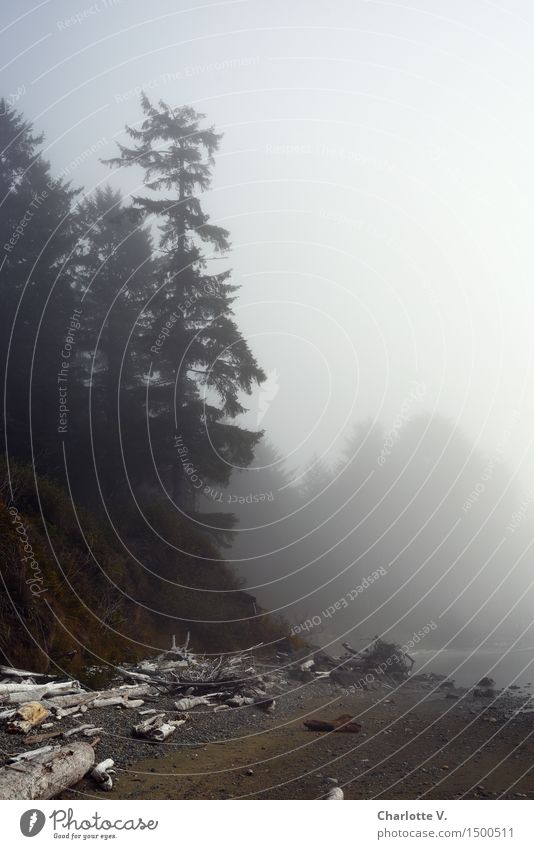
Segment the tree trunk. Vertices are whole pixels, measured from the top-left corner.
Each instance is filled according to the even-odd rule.
[[[173,461],[172,482],[173,502],[184,512],[194,512],[195,506],[195,497],[189,485],[185,474],[180,456],[176,455]],[[175,219],[178,236],[178,264],[183,270],[186,265],[186,243],[187,235],[185,230],[186,226],[184,203],[186,199],[186,189],[184,181],[180,177],[179,188],[179,195]],[[176,396],[175,400],[178,413],[177,430],[175,436],[184,435],[182,431],[182,423],[179,416],[181,411],[187,400],[186,386],[187,382],[187,366],[185,361],[179,365],[180,371],[176,376]],[[183,284],[182,272],[177,272],[174,278],[174,294],[177,304],[184,304],[185,296]],[[182,306],[182,311],[186,308]]]

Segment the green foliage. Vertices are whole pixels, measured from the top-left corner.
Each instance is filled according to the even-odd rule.
[[[143,217],[156,216],[160,226],[159,258],[156,267],[160,295],[152,301],[154,327],[159,330],[171,319],[173,328],[164,345],[151,347],[152,357],[149,413],[159,449],[155,459],[162,468],[172,468],[173,497],[177,503],[186,508],[194,504],[194,492],[172,445],[172,438],[176,433],[183,437],[191,461],[203,478],[212,482],[227,483],[232,465],[245,466],[252,462],[254,446],[262,435],[236,426],[230,421],[245,410],[238,399],[241,392],[250,393],[254,384],[266,379],[233,319],[232,304],[236,287],[229,282],[230,272],[208,273],[208,258],[201,248],[206,245],[215,255],[228,251],[228,231],[210,223],[197,195],[209,188],[214,154],[221,138],[212,127],[201,128],[205,116],[190,107],[172,108],[161,100],[156,109],[144,94],[141,100],[144,119],[139,129],[126,128],[135,145],[130,148],[119,144],[120,156],[108,164],[143,168],[145,185],[156,194],[152,197],[133,197],[135,207]],[[155,196],[162,191],[171,192],[167,197]]]
[[[1,205],[0,226],[2,306],[0,313],[0,360],[2,371],[7,370],[6,385],[7,418],[5,422],[8,450],[20,458],[36,460],[41,468],[56,468],[59,464],[56,439],[57,405],[49,402],[58,397],[56,380],[61,343],[74,303],[66,262],[75,243],[77,223],[71,213],[76,191],[63,181],[52,176],[49,164],[38,151],[43,138],[33,134],[32,126],[4,102],[0,101],[0,191]],[[31,409],[28,400],[31,391]]]
[[[37,645],[43,667],[51,657],[77,649],[76,663],[124,660],[168,646],[172,633],[182,637],[190,629],[197,649],[228,649],[260,641],[279,626],[264,616],[251,620],[237,579],[221,557],[220,546],[228,542],[233,516],[222,517],[214,534],[195,521],[193,491],[175,447],[175,435],[180,432],[201,480],[226,483],[233,465],[247,466],[260,434],[239,428],[233,420],[243,409],[238,399],[264,377],[232,315],[235,288],[227,271],[209,274],[206,248],[218,256],[229,250],[228,231],[211,223],[197,196],[208,188],[220,136],[190,106],[174,110],[161,102],[157,110],[143,97],[144,120],[139,130],[129,130],[135,148],[121,148],[120,165],[139,165],[152,198],[134,198],[133,206],[125,205],[119,193],[106,186],[79,201],[78,191],[53,176],[40,151],[43,138],[7,103],[0,101],[0,240],[3,247],[0,361],[7,391],[3,425],[10,462],[0,469],[0,553],[4,590],[0,592],[0,651],[12,662],[34,667]],[[155,341],[172,313],[176,318],[163,346],[154,353]],[[160,223],[159,244],[154,248],[149,215]],[[60,403],[67,407],[66,424],[59,418]],[[166,493],[173,488],[174,506]]]
[[[32,468],[9,460],[9,474],[5,458],[0,458],[0,559],[3,590],[0,594],[0,653],[7,662],[35,668],[47,669],[51,660],[63,665],[62,655],[76,649],[77,655],[67,666],[74,672],[94,663],[118,663],[139,658],[168,647],[173,633],[181,640],[189,630],[195,650],[226,651],[280,637],[286,626],[265,615],[253,619],[240,593],[240,583],[221,559],[219,550],[196,528],[186,520],[177,521],[173,510],[152,500],[152,512],[147,511],[147,519],[158,523],[158,532],[165,533],[171,546],[156,542],[150,526],[133,522],[133,515],[124,514],[121,531],[134,556],[129,555],[116,536],[86,511],[75,511],[70,498],[56,483],[45,477],[35,477]],[[186,558],[179,549],[190,552]]]

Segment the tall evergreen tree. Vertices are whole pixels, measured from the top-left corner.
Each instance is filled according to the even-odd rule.
[[[110,165],[139,166],[144,170],[144,184],[155,194],[151,197],[133,197],[134,206],[145,216],[154,215],[161,221],[158,265],[157,269],[161,295],[153,302],[156,314],[155,339],[166,326],[168,331],[161,344],[151,346],[153,357],[149,415],[157,440],[159,463],[172,469],[173,499],[183,507],[194,505],[195,480],[227,483],[233,465],[245,466],[252,461],[254,446],[262,434],[240,428],[233,420],[245,410],[240,400],[241,393],[250,393],[254,384],[266,379],[234,320],[232,308],[236,287],[230,283],[230,271],[209,274],[206,247],[219,256],[229,250],[228,231],[211,223],[197,196],[210,187],[213,158],[221,137],[212,127],[201,128],[205,116],[186,106],[175,109],[161,101],[156,109],[144,94],[141,101],[144,118],[139,129],[127,127],[127,131],[134,143],[132,147],[120,146],[120,157],[109,161]]]
[[[143,316],[143,304],[150,299],[153,283],[151,235],[147,229],[138,225],[132,211],[123,205],[121,194],[108,186],[96,191],[79,204],[77,214],[80,232],[76,255],[75,287],[83,304],[83,325],[80,332],[78,364],[86,391],[83,407],[79,412],[78,428],[85,429],[85,445],[94,449],[96,470],[107,497],[118,496],[124,489],[124,468],[121,456],[122,450],[130,456],[129,475],[139,479],[147,464],[139,461],[146,440],[144,409],[148,361],[143,354],[143,335],[147,330],[147,320]],[[88,406],[89,402],[92,428],[88,433]],[[87,470],[94,465],[88,456]]]
[[[2,309],[0,315],[0,360],[6,387],[6,418],[4,422],[7,450],[20,458],[30,459],[32,435],[35,462],[50,471],[62,465],[58,427],[59,400],[57,379],[68,322],[75,306],[70,277],[64,265],[75,243],[76,224],[71,212],[76,191],[61,179],[52,177],[49,164],[39,152],[44,137],[33,134],[32,125],[1,99],[0,104],[0,282],[2,289]]]

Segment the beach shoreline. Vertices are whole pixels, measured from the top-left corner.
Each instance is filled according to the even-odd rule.
[[[530,703],[529,695],[507,690],[496,692],[494,697],[475,695],[473,690],[454,691],[441,685],[410,680],[393,689],[382,688],[351,694],[326,680],[295,687],[277,698],[277,713],[271,717],[251,706],[217,712],[201,710],[191,712],[188,722],[162,745],[132,740],[126,712],[116,709],[100,720],[107,730],[97,748],[97,760],[112,755],[118,771],[112,792],[103,794],[88,778],[58,798],[173,799],[314,799],[323,797],[337,782],[347,799],[383,799],[534,798],[534,764],[533,715],[523,708]],[[363,726],[359,734],[310,732],[303,724],[306,719],[331,718],[348,713]]]

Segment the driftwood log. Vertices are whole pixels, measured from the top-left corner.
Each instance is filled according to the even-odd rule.
[[[309,730],[323,732],[339,732],[358,733],[362,727],[360,723],[353,721],[352,717],[348,714],[344,714],[337,718],[332,720],[316,720],[312,719],[304,721],[304,724]]]
[[[181,712],[185,711],[189,711],[198,706],[212,706],[209,697],[200,696],[198,697],[194,697],[184,698],[180,699],[174,703],[177,710]]]
[[[52,697],[44,699],[43,702],[47,708],[48,707],[66,709],[72,707],[76,707],[94,700],[100,694],[81,692],[76,694],[62,695]]]
[[[64,683],[34,684],[0,684],[0,701],[9,704],[16,704],[31,701],[37,701],[50,696],[57,696],[65,694],[81,693],[81,688],[77,682],[68,682]]]
[[[48,732],[36,735],[28,735],[23,738],[22,742],[26,745],[31,745],[55,738],[61,736],[66,736],[66,733],[59,729],[51,732]]]
[[[0,675],[15,678],[37,679],[56,680],[58,676],[47,673],[38,673],[30,671],[22,670],[0,664]]]
[[[80,716],[87,711],[87,706],[83,704],[82,705],[74,706],[70,708],[62,709],[56,708],[56,719],[61,719],[67,716],[75,717]]]
[[[138,673],[131,670],[123,669],[117,666],[117,671],[126,678],[130,678],[134,680],[138,680],[149,684],[159,684],[168,687],[172,682],[162,676],[149,675],[142,673]]]
[[[7,733],[22,733],[26,734],[33,728],[41,724],[49,715],[49,711],[39,702],[27,702],[19,707],[6,726]]]
[[[84,692],[68,695],[59,695],[45,699],[44,703],[46,707],[53,708],[61,710],[63,716],[67,715],[66,711],[72,708],[84,707],[88,708],[95,707],[104,707],[123,704],[128,699],[133,696],[137,697],[148,695],[150,689],[150,685],[136,685],[132,686],[125,686],[104,691]]]
[[[90,775],[92,779],[100,785],[101,789],[108,791],[111,791],[113,787],[113,782],[111,776],[114,771],[113,769],[114,763],[113,759],[109,758],[96,765],[91,771]]]
[[[54,747],[52,746],[46,746],[38,749],[33,750],[12,755],[8,757],[8,762],[12,764],[23,761],[28,761],[41,756],[49,752],[53,751]]]
[[[172,720],[166,720],[164,712],[141,722],[133,727],[132,732],[134,736],[158,742],[162,742],[175,732],[176,728],[185,723],[188,716],[184,719]]]
[[[67,787],[74,785],[94,766],[95,759],[94,750],[89,743],[78,742],[43,754],[27,763],[17,763],[0,769],[0,799],[9,800],[29,800],[50,799]]]

